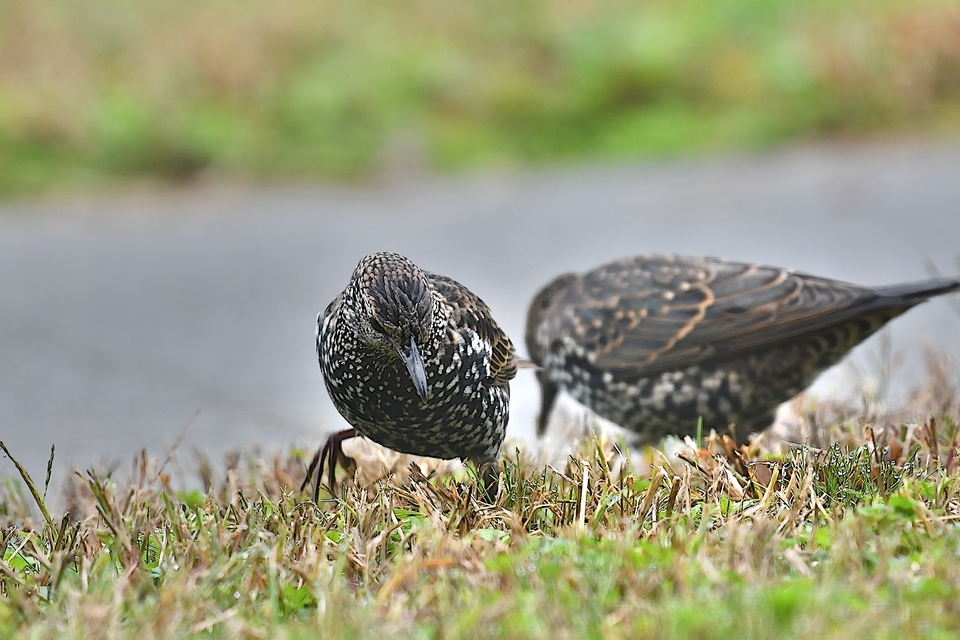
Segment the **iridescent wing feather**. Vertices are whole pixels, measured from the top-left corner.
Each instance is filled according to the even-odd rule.
[[[534,301],[528,318],[527,339],[532,358],[542,364],[542,350],[557,341],[572,340],[589,354],[593,365],[622,380],[690,366],[714,358],[727,357],[824,329],[870,311],[880,297],[876,290],[777,268],[726,262],[718,259],[652,255],[629,258],[603,266],[580,277],[568,274],[547,285]]]
[[[456,281],[443,275],[427,272],[427,277],[433,286],[452,308],[452,324],[470,328],[491,345],[492,352],[491,363],[491,375],[496,385],[504,385],[516,375],[517,363],[514,345],[493,318],[492,312],[484,302],[468,289]]]

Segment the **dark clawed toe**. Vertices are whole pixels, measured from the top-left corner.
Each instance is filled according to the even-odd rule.
[[[356,430],[351,428],[331,434],[317,451],[308,467],[301,489],[303,492],[316,470],[316,480],[314,485],[313,496],[314,503],[319,500],[319,495],[325,468],[328,474],[328,490],[333,493],[335,486],[335,476],[336,466],[338,461],[350,475],[356,471],[356,462],[342,451],[342,442],[358,435]]]
[[[358,467],[356,460],[343,452],[341,447],[338,453],[338,458],[337,458],[339,466],[344,469],[344,470],[348,476],[354,476]]]
[[[320,460],[321,454],[324,448],[320,446],[313,456],[307,468],[304,479],[300,487],[301,492],[307,487],[315,471]]]

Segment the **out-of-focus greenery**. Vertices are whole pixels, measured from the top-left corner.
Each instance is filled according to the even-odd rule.
[[[438,169],[579,157],[644,156],[762,146],[786,140],[909,130],[957,131],[960,120],[960,4],[955,0],[473,0],[283,0],[165,0],[5,0],[0,5],[0,193],[12,194],[89,185],[119,177],[191,178],[204,171],[242,179],[360,176],[410,165]]]

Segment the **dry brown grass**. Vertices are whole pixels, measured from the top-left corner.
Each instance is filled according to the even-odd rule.
[[[947,637],[960,630],[960,558],[960,475],[958,469],[960,407],[947,368],[932,366],[930,382],[911,407],[926,419],[905,423],[873,410],[831,422],[826,411],[812,414],[823,446],[788,448],[776,455],[762,439],[738,449],[729,438],[708,434],[701,448],[691,441],[671,457],[654,451],[639,471],[627,450],[606,439],[588,439],[560,465],[546,465],[518,454],[505,456],[492,499],[487,499],[463,467],[399,456],[362,442],[353,447],[359,474],[317,504],[296,492],[305,470],[300,456],[229,456],[224,472],[201,460],[202,491],[174,492],[160,462],[140,455],[129,481],[76,473],[68,490],[67,512],[39,515],[45,491],[23,472],[23,483],[6,482],[0,489],[0,635],[5,638],[274,638],[412,636],[418,637],[653,638],[838,638]]]

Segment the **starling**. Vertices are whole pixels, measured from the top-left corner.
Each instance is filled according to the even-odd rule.
[[[715,258],[649,254],[607,263],[585,274],[564,274],[538,292],[529,308],[525,338],[530,357],[543,368],[537,373],[543,397],[537,428],[542,435],[559,388],[600,416],[640,435],[643,442],[654,442],[666,435],[693,435],[701,417],[705,428],[729,429],[742,444],[749,434],[771,425],[776,408],[811,384],[815,377],[894,317],[929,298],[960,289],[960,280],[944,279],[870,288],[773,267],[731,262]]]
[[[340,448],[343,440],[359,434],[398,452],[445,459],[462,458],[487,467],[498,458],[508,419],[509,381],[516,375],[515,347],[493,318],[488,305],[464,286],[447,277],[425,271],[399,253],[381,252],[367,255],[358,264],[347,285],[318,318],[316,343],[319,362],[329,395],[339,412],[354,427],[331,435],[313,459],[304,482],[305,487],[319,461],[314,497],[318,495],[324,463],[329,461],[329,485],[333,488],[335,462],[351,463]]]

